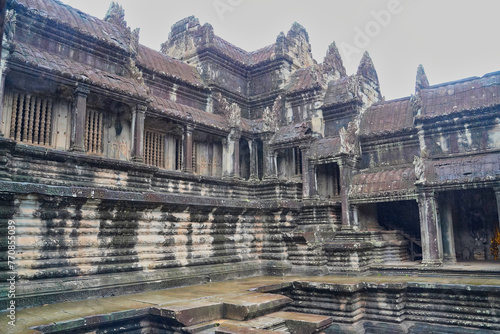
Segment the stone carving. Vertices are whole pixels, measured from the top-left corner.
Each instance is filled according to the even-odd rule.
[[[358,98],[359,94],[360,86],[359,82],[359,78],[355,76],[350,76],[352,77],[349,77],[346,83],[347,85],[347,90],[350,94],[350,97],[354,98]]]
[[[130,71],[131,77],[138,81],[141,85],[142,84],[146,91],[148,91],[151,89],[145,85],[144,79],[142,71],[138,68],[133,58],[129,58],[128,65],[128,70]]]
[[[358,138],[356,133],[358,128],[356,121],[351,121],[348,125],[347,131],[345,128],[340,129],[339,133],[341,142],[340,153],[352,155],[360,155],[360,147]]]
[[[312,65],[310,69],[311,79],[315,82],[319,82],[321,85],[323,80],[321,69],[319,65]]]
[[[14,12],[13,8],[12,10],[7,10],[5,16],[5,22],[4,35],[6,40],[10,42],[13,41],[14,35],[15,35],[16,25],[16,20],[17,22],[15,10]]]
[[[226,115],[229,109],[230,105],[228,101],[223,97],[221,93],[218,92],[214,94],[214,99],[216,103],[215,106],[215,113],[218,114],[222,115]]]
[[[423,104],[421,96],[421,90],[429,87],[429,83],[423,67],[422,65],[419,65],[417,71],[415,89],[415,94],[411,96],[410,101],[410,105],[413,111],[413,116],[418,116],[422,114],[422,106]]]
[[[121,5],[113,1],[114,2],[111,2],[110,6],[104,18],[104,21],[126,28],[127,24],[125,20],[124,21],[125,14],[124,10]]]
[[[236,128],[241,129],[241,109],[238,104],[234,103],[229,103],[226,98],[223,97],[221,93],[215,93],[214,98],[216,102],[216,107],[215,109],[217,113],[225,116],[228,120],[229,126],[232,128]]]
[[[425,178],[425,165],[423,159],[417,156],[414,156],[414,160],[413,163],[415,170],[416,183],[423,183]]]
[[[414,118],[416,116],[417,116],[421,115],[422,111],[422,100],[419,93],[418,95],[411,95],[410,100],[410,108],[412,109]]]
[[[429,82],[424,69],[423,66],[424,65],[419,65],[418,70],[417,68],[416,83],[416,91],[417,91],[424,88],[428,88],[429,86]]]
[[[285,106],[283,97],[280,94],[275,100],[272,109],[272,113],[274,113],[274,117],[275,117],[277,122],[277,126],[279,125],[283,125],[287,123],[285,112]]]
[[[229,115],[228,113],[229,119],[229,124],[231,128],[241,128],[241,109],[236,103],[232,103],[229,107]]]
[[[128,143],[125,141],[114,141],[109,143],[112,153],[112,157],[116,159],[125,160],[127,160],[128,156]]]
[[[278,55],[282,55],[287,51],[285,50],[286,38],[284,32],[280,32],[276,39],[276,41],[275,46],[276,44],[275,53]]]
[[[130,41],[130,50],[133,55],[137,54],[139,46],[139,40],[140,28],[136,28],[131,32]]]
[[[277,129],[277,122],[276,113],[268,107],[266,107],[263,113],[263,120],[264,122],[263,127],[263,131],[266,132],[275,132]]]

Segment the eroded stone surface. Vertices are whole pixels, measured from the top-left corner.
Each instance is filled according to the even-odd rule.
[[[259,294],[248,294],[243,296],[239,296],[231,298],[224,298],[223,303],[224,317],[228,319],[237,320],[246,320],[260,316],[281,308],[293,301],[287,297],[279,295],[257,293]]]
[[[311,314],[307,314],[295,312],[275,312],[266,316],[273,318],[284,319],[288,328],[290,332],[296,334],[300,334],[313,333],[318,332],[327,328],[331,325],[333,321],[331,317]]]
[[[160,316],[173,319],[185,326],[190,326],[222,318],[223,310],[223,303],[211,302],[200,300],[195,300],[197,301],[181,302],[177,302],[170,305],[161,307],[158,311]]]

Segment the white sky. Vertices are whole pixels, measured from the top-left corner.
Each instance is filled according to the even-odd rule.
[[[363,52],[368,50],[378,72],[382,93],[388,99],[392,99],[407,96],[413,93],[417,66],[423,64],[431,85],[473,76],[481,76],[487,73],[500,70],[500,1],[494,0],[321,0],[117,0],[125,9],[125,18],[131,28],[141,27],[140,43],[158,50],[162,42],[166,41],[172,25],[184,17],[195,15],[202,25],[208,21],[214,28],[215,33],[235,45],[250,52],[273,43],[280,31],[287,32],[294,21],[303,25],[308,32],[313,54],[317,61],[321,63],[330,42],[335,41],[341,52],[348,74],[355,73]],[[103,18],[111,1],[105,0],[61,0],[66,3],[96,17]]]

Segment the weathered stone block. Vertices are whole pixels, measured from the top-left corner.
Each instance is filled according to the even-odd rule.
[[[285,320],[287,326],[291,333],[296,334],[309,334],[313,333],[318,332],[330,326],[333,321],[331,317],[327,316],[309,314],[294,312],[278,312],[267,315],[269,317],[283,319]]]
[[[199,300],[191,301],[190,302],[180,303],[160,308],[160,315],[177,321],[185,326],[190,326],[222,318],[222,303]]]
[[[281,295],[267,294],[252,294],[240,296],[233,299],[224,299],[223,302],[224,318],[236,320],[244,320],[253,318],[279,309],[292,302],[290,298]]]

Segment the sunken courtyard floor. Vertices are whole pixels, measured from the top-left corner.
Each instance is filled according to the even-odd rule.
[[[471,275],[443,275],[438,272],[426,276],[373,274],[354,276],[332,276],[310,277],[286,276],[263,276],[141,293],[46,305],[39,307],[16,310],[16,327],[7,326],[4,313],[0,325],[0,331],[7,333],[221,333],[270,333],[283,332],[304,334],[317,332],[334,333],[500,333],[500,265],[487,265],[470,264]],[[490,273],[488,277],[480,275],[482,268]],[[499,275],[491,275],[495,270]]]

